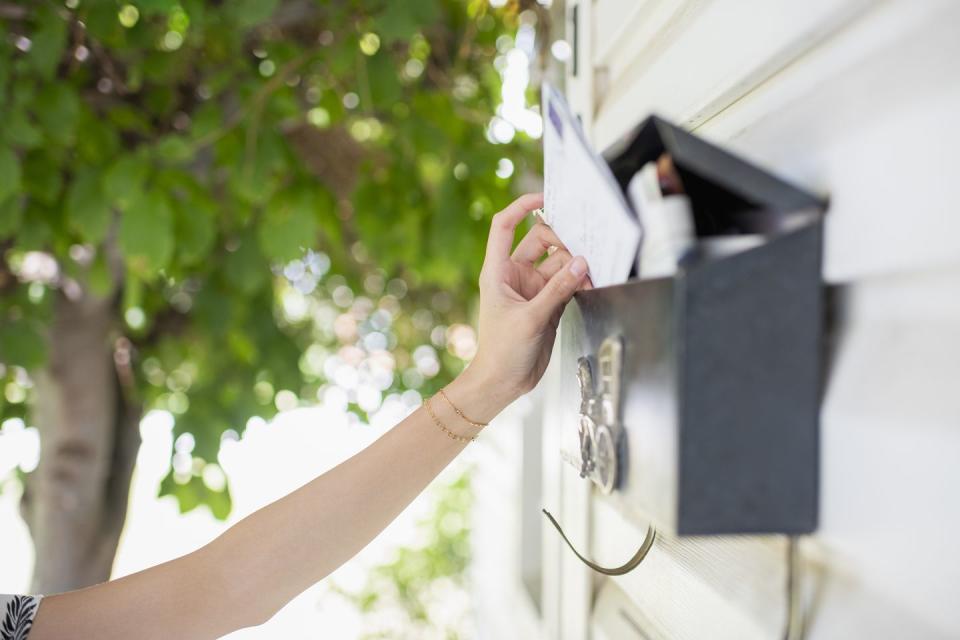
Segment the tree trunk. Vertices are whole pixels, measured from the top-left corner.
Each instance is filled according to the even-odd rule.
[[[58,292],[49,337],[48,366],[35,377],[37,397],[33,418],[41,437],[41,456],[38,468],[28,476],[21,504],[22,513],[32,535],[37,554],[31,591],[44,594],[57,593],[108,580],[126,513],[129,485],[140,440],[138,426],[142,411],[129,382],[129,349],[117,349],[114,296],[102,300],[85,293],[73,300]]]

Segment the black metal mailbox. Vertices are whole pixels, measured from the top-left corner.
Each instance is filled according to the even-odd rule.
[[[634,279],[624,284],[578,293],[564,314],[560,333],[563,397],[582,397],[578,428],[565,418],[563,456],[599,485],[675,534],[806,533],[816,529],[818,505],[819,448],[818,425],[821,366],[822,288],[820,274],[824,201],[654,116],[604,155],[622,187],[646,163],[670,152],[692,204],[698,238],[702,241],[701,258],[681,267],[673,278]],[[707,256],[715,248],[739,243],[744,247]]]

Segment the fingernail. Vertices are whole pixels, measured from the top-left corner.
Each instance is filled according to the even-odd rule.
[[[574,276],[579,277],[583,276],[587,270],[587,266],[586,262],[583,257],[577,256],[579,257],[574,258],[569,265],[568,269]]]

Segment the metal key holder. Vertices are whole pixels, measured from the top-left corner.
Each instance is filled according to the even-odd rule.
[[[600,376],[595,385],[590,359],[582,356],[578,361],[578,378],[581,395],[581,404],[579,418],[579,434],[581,458],[580,477],[589,478],[598,485],[604,494],[610,494],[617,485],[619,474],[619,451],[622,434],[621,413],[621,384],[623,344],[621,336],[613,336],[605,339],[601,345],[597,357]]]

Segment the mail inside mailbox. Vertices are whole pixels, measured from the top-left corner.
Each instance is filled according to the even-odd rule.
[[[757,246],[767,237],[817,222],[824,201],[652,115],[629,135],[600,156],[594,152],[559,92],[544,84],[544,102],[547,115],[544,137],[546,219],[573,253],[586,256],[595,286],[600,287],[622,283],[630,279],[671,276],[680,269]]]

